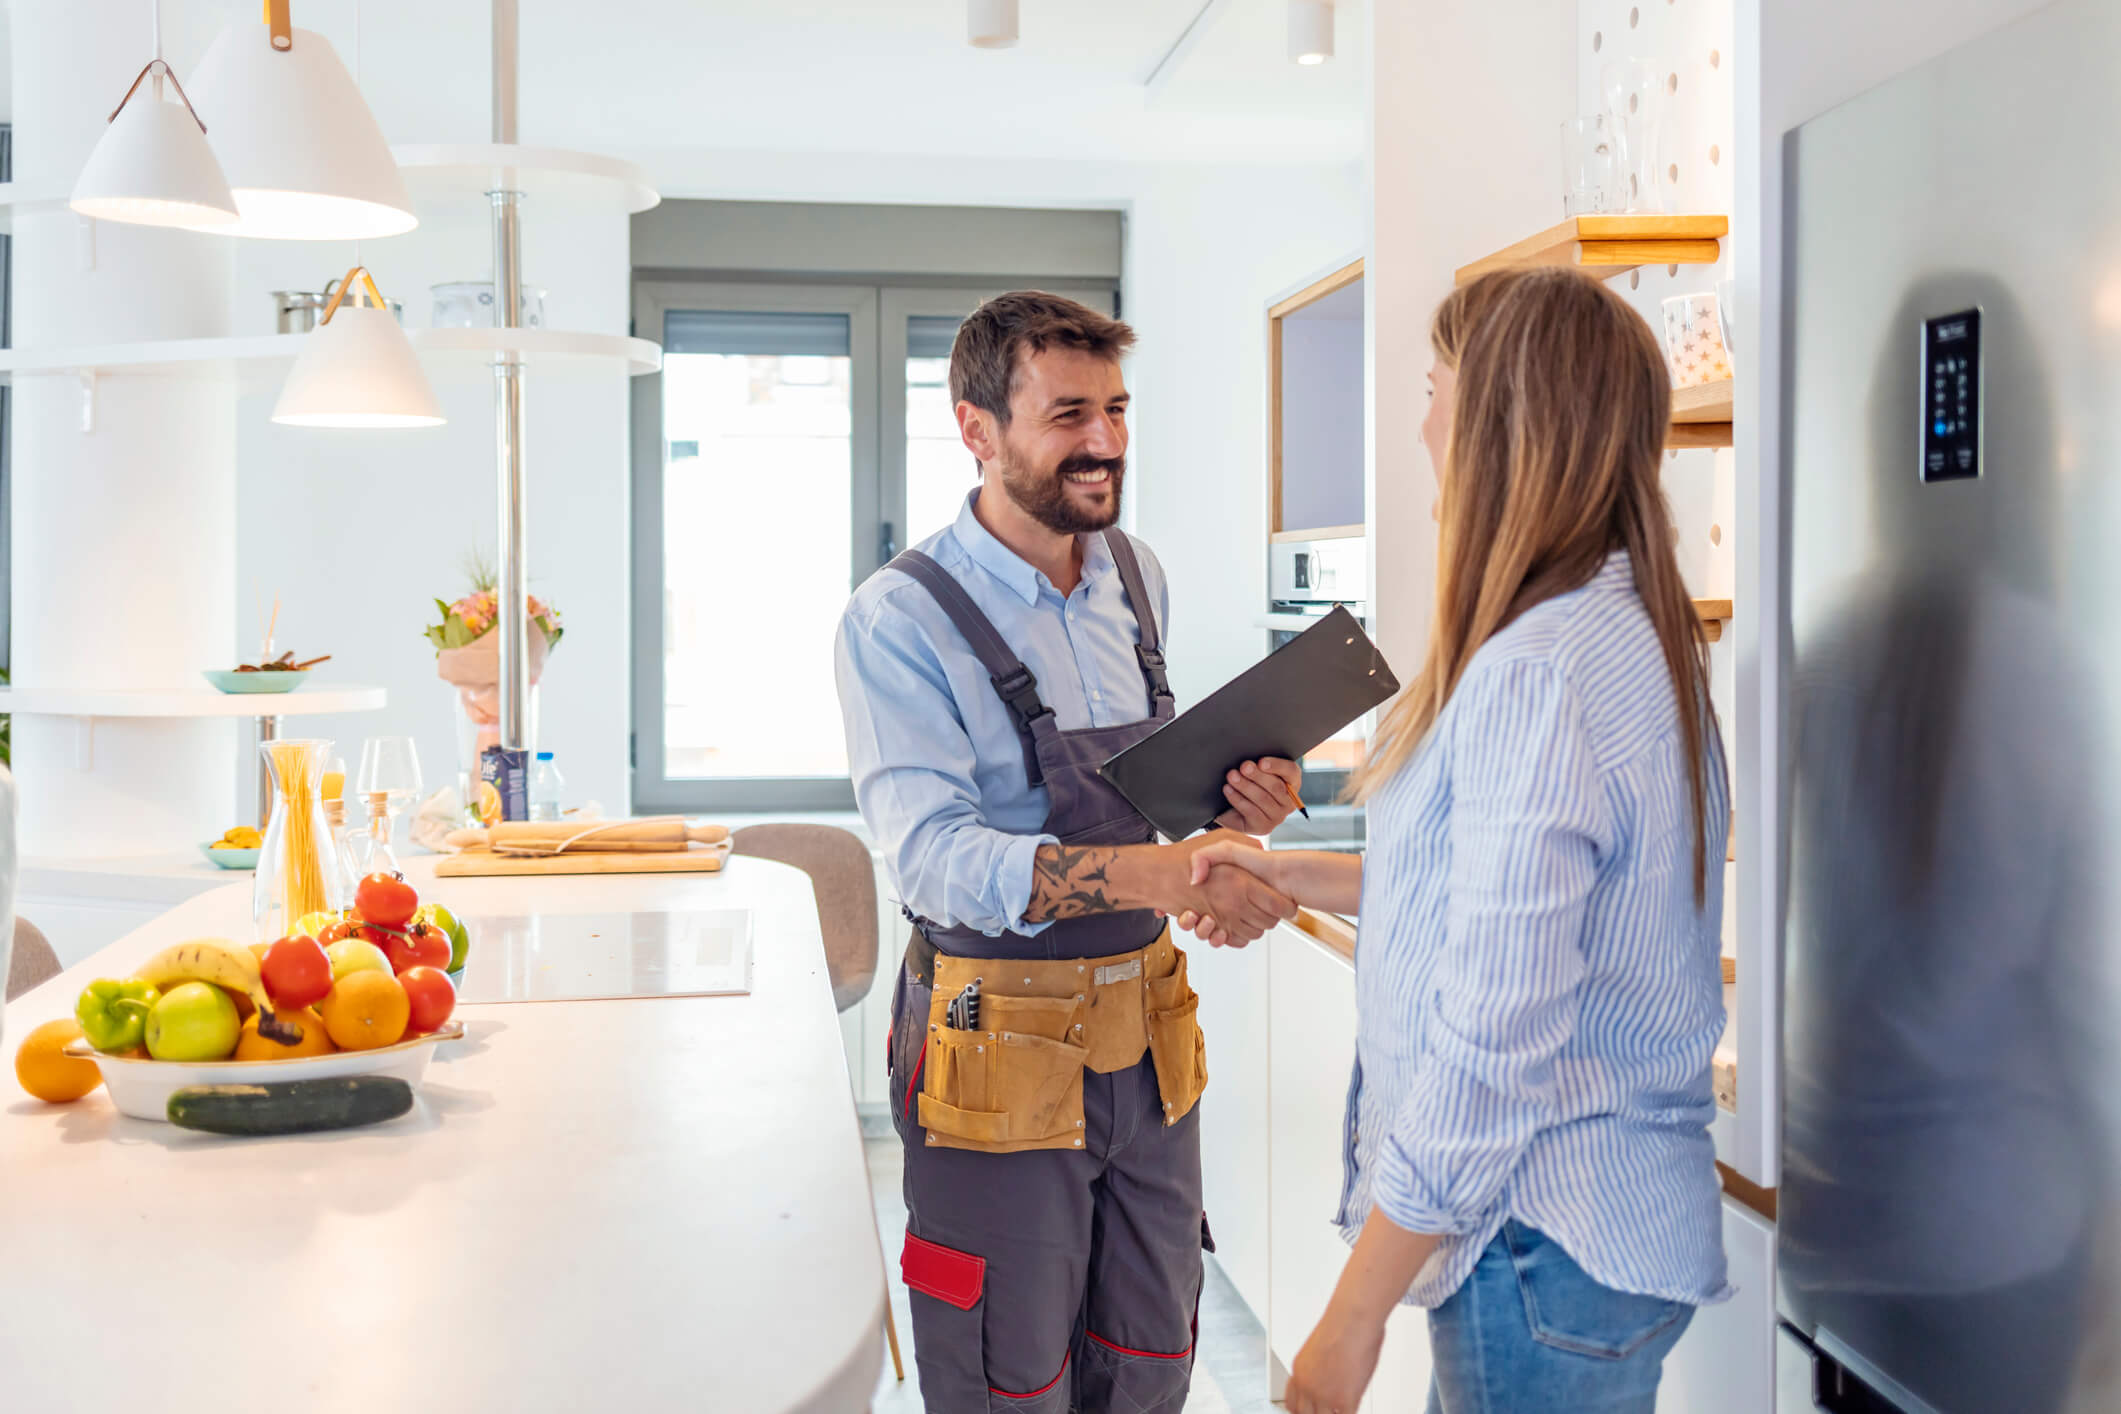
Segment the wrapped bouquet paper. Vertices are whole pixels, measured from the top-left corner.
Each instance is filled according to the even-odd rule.
[[[460,770],[475,773],[481,751],[499,742],[499,663],[498,602],[494,575],[489,565],[475,559],[469,568],[473,591],[452,602],[435,600],[441,620],[425,629],[437,652],[437,674],[456,689],[467,740],[460,741]],[[529,637],[531,684],[538,684],[548,654],[564,634],[559,612],[532,594],[527,603],[533,627]]]

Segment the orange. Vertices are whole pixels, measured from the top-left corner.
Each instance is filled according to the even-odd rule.
[[[294,1045],[287,1045],[260,1035],[255,1014],[244,1022],[233,1057],[237,1061],[286,1060],[334,1053],[338,1048],[329,1035],[326,1024],[314,1010],[306,1008],[279,1013],[280,1019],[300,1026],[303,1038]]]
[[[63,1048],[84,1035],[78,1023],[70,1018],[43,1023],[29,1033],[18,1050],[14,1068],[22,1088],[37,1099],[50,1103],[68,1103],[86,1096],[102,1083],[100,1071],[92,1060],[65,1057]]]
[[[363,969],[341,977],[318,1008],[333,1042],[345,1050],[366,1050],[394,1044],[402,1038],[409,1020],[410,1001],[402,985],[389,973]]]
[[[231,999],[235,1006],[239,1020],[248,1021],[255,1013],[255,1005],[246,993],[225,987],[220,989]]]

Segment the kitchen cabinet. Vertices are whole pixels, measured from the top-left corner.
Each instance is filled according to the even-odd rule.
[[[1774,1226],[1752,1210],[1727,1197],[1723,1201],[1723,1230],[1730,1283],[1737,1293],[1729,1302],[1700,1309],[1667,1361],[1657,1404],[1659,1414],[1773,1414],[1775,1382]]]
[[[1215,1260],[1263,1322],[1269,1301],[1269,1046],[1269,944],[1266,939],[1245,948],[1215,948],[1182,934],[1191,982],[1201,999],[1198,1016],[1206,1041],[1210,1081],[1201,1101],[1201,1141],[1205,1208],[1217,1245]]]
[[[1343,953],[1286,924],[1262,941],[1269,947],[1270,1017],[1270,1295],[1265,1314],[1271,1360],[1284,1372],[1321,1315],[1346,1262],[1349,1250],[1333,1225],[1343,1182],[1342,1146],[1345,1100],[1354,1057],[1356,1016],[1353,965]],[[1430,1363],[1425,1311],[1403,1307],[1394,1313],[1377,1374],[1362,1408],[1397,1412],[1421,1408],[1429,1381]]]

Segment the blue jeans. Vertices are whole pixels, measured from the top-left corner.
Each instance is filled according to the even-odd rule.
[[[1460,1289],[1430,1314],[1433,1370],[1427,1414],[1653,1414],[1663,1361],[1687,1327],[1695,1308],[1683,1303],[1613,1290],[1593,1281],[1558,1244],[1536,1229],[1508,1220]]]

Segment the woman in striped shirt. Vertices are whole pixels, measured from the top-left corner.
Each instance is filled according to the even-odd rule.
[[[1387,715],[1354,791],[1370,804],[1368,857],[1210,846],[1195,865],[1240,864],[1305,905],[1359,915],[1357,1061],[1348,1103],[1341,1227],[1354,1253],[1287,1387],[1291,1414],[1352,1414],[1375,1368],[1391,1306],[1403,1300],[1429,1308],[1434,1371],[1429,1408],[1439,1414],[1652,1411],[1663,1361],[1697,1307],[1727,1296],[1712,1142],[1711,1054],[1723,1027],[1719,932],[1729,793],[1700,630],[1675,560],[1673,523],[1659,481],[1670,400],[1666,363],[1645,321],[1606,287],[1566,269],[1497,272],[1449,296],[1434,318],[1431,407],[1422,432],[1440,479],[1437,601],[1424,668]]]

